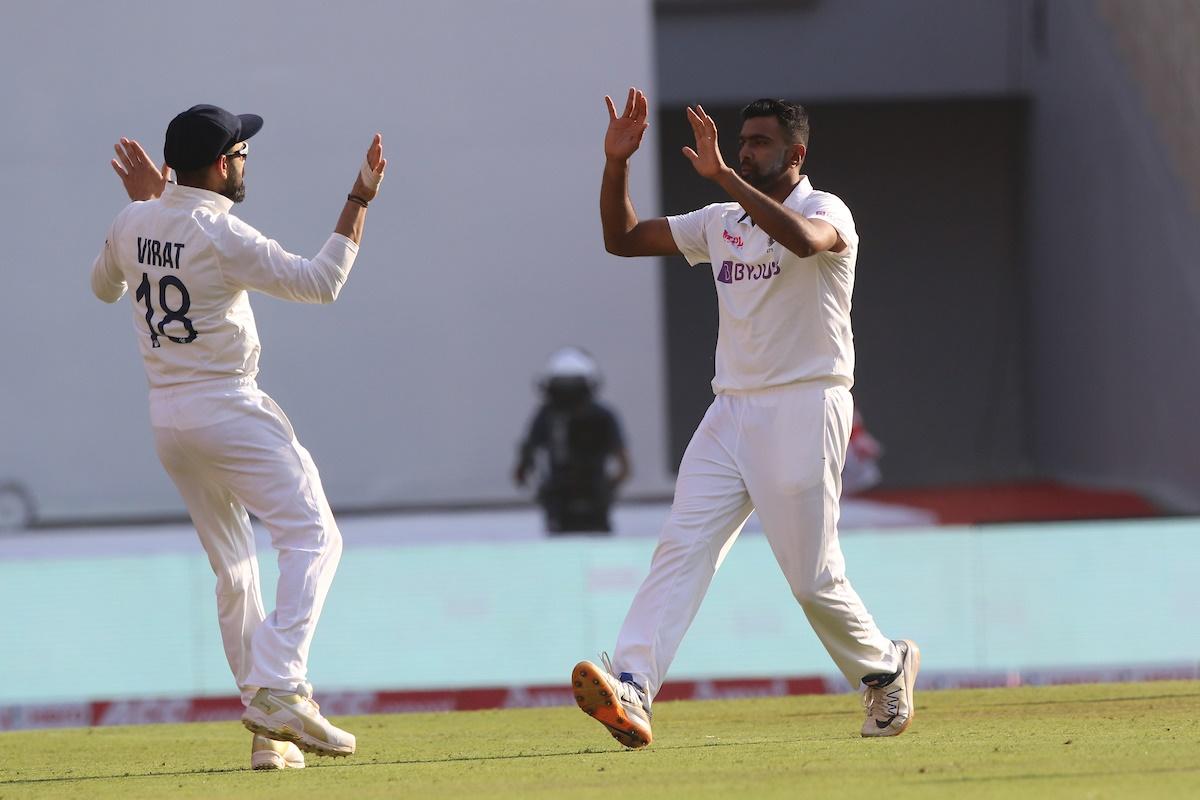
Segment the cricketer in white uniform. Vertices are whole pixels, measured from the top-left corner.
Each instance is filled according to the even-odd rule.
[[[713,402],[682,456],[671,513],[662,531],[648,575],[636,595],[621,630],[612,661],[578,663],[571,678],[578,705],[628,748],[651,743],[651,704],[717,570],[750,513],[756,509],[775,557],[819,639],[851,685],[863,687],[867,715],[861,734],[868,737],[897,735],[911,722],[919,651],[912,641],[885,638],[848,581],[837,535],[842,468],[852,424],[853,350],[850,313],[858,240],[850,210],[837,196],[814,189],[800,170],[808,137],[807,113],[798,104],[760,99],[743,109],[738,172],[726,166],[718,148],[716,126],[700,105],[687,111],[697,145],[683,150],[699,174],[718,183],[734,199],[686,214],[638,222],[628,194],[628,158],[637,150],[646,127],[648,103],[642,92],[631,88],[624,112],[619,117],[610,98],[601,212],[606,248],[618,256],[682,254],[691,264],[711,263],[720,310]]]
[[[355,738],[326,721],[313,701],[306,673],[310,644],[343,547],[315,465],[279,406],[256,385],[260,345],[247,292],[255,291],[302,303],[334,302],[348,277],[358,251],[368,202],[375,197],[386,163],[377,134],[333,232],[313,259],[293,255],[230,212],[245,195],[244,172],[251,138],[262,126],[261,116],[233,114],[215,106],[199,105],[176,116],[167,129],[161,174],[137,142],[122,138],[112,164],[133,202],[117,215],[91,273],[95,296],[111,304],[130,289],[133,327],[150,385],[149,412],[158,456],[182,496],[216,577],[217,609],[225,653],[247,709],[242,722],[255,733],[251,766],[262,770],[304,766],[301,750],[326,755],[348,755],[355,750]],[[249,511],[262,520],[278,553],[279,578],[274,611],[265,614]],[[176,171],[178,184],[167,183],[168,166]]]

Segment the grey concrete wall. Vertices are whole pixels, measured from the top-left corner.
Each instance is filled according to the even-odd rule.
[[[735,155],[739,106],[758,96],[780,96],[800,100],[811,108],[813,129],[806,171],[818,187],[842,196],[854,212],[862,240],[854,302],[857,365],[855,395],[871,430],[885,443],[884,484],[906,486],[1027,478],[1034,472],[1029,407],[1024,185],[1025,105],[1016,98],[1024,64],[1018,46],[1028,24],[1021,4],[935,0],[899,3],[813,1],[790,9],[762,7],[685,15],[660,5],[658,36],[662,119],[663,196],[673,213],[721,198],[719,189],[698,178],[677,152],[689,135],[677,102],[701,102],[721,115],[725,156]],[[711,288],[668,262],[665,269],[673,457],[677,459],[705,405],[704,373],[711,377],[715,314]],[[698,55],[722,52],[722,59]]]
[[[814,0],[789,9],[771,3],[704,13],[660,12],[658,32],[660,102],[671,107],[687,102],[733,105],[763,95],[789,96],[812,102],[1015,96],[1028,99],[1028,160],[1008,166],[1023,184],[1016,237],[1026,243],[1018,270],[1029,276],[1026,292],[1028,346],[1022,354],[1032,417],[1025,449],[1033,455],[1033,474],[1094,485],[1139,489],[1173,510],[1200,511],[1200,428],[1191,422],[1200,399],[1200,372],[1192,365],[1200,348],[1200,218],[1200,183],[1195,144],[1200,118],[1195,42],[1200,38],[1200,14],[1190,0],[971,0],[915,0],[903,3]],[[964,475],[980,465],[962,464]]]
[[[1016,94],[1030,99],[1030,159],[1015,168],[1027,183],[1031,395],[1035,467],[1050,477],[1141,487],[1179,508],[1200,509],[1200,435],[1189,419],[1200,392],[1196,369],[1199,227],[1186,180],[1186,136],[1164,121],[1161,63],[1178,64],[1189,48],[1154,52],[1155,30],[1179,30],[1178,3],[1141,4],[1126,0],[911,0],[905,3],[817,0],[786,9],[660,14],[653,31],[649,0],[591,4],[530,0],[404,4],[355,2],[332,8],[313,2],[193,5],[136,0],[106,6],[58,2],[2,5],[0,101],[6,110],[0,145],[4,293],[0,294],[0,478],[29,485],[47,515],[170,513],[182,508],[154,459],[145,416],[145,390],[126,311],[96,303],[87,292],[87,267],[123,197],[106,163],[116,136],[136,135],[158,152],[165,121],[192,102],[213,101],[268,118],[253,155],[244,218],[297,251],[315,251],[329,228],[367,136],[382,128],[394,161],[383,198],[373,209],[362,256],[343,299],[328,309],[256,300],[264,347],[262,383],[286,408],[321,465],[332,499],[341,506],[508,499],[511,450],[532,405],[531,376],[551,349],[567,341],[591,347],[607,368],[609,397],[623,413],[638,469],[632,491],[652,493],[668,488],[660,284],[654,265],[611,260],[601,251],[595,205],[604,117],[599,97],[634,83],[648,87],[656,104],[737,103],[762,94],[786,94],[817,102],[953,98]],[[634,198],[643,214],[657,210],[655,126],[634,174]]]
[[[1045,46],[1028,51],[1027,69],[1034,110],[1029,174],[1032,218],[1031,279],[1033,309],[1036,458],[1044,472],[1066,479],[1139,488],[1177,510],[1200,511],[1200,429],[1193,420],[1200,401],[1200,262],[1200,224],[1185,173],[1167,145],[1173,136],[1151,112],[1151,95],[1164,91],[1157,83],[1141,84],[1119,41],[1138,38],[1135,31],[1114,32],[1094,2],[1073,0],[1044,4]],[[1176,4],[1111,4],[1137,7],[1111,20],[1124,26],[1165,25],[1152,17],[1155,8],[1168,13]],[[1192,28],[1191,48],[1200,34],[1200,16],[1173,16],[1168,24]],[[1195,81],[1180,75],[1177,90],[1195,92]],[[1165,48],[1167,39],[1145,44]]]
[[[879,98],[969,96],[1007,92],[1019,83],[1022,65],[1020,44],[1027,21],[1025,10],[1028,0],[812,0],[808,2],[763,4],[728,2],[703,14],[684,3],[674,10],[672,4],[661,4],[656,27],[659,102],[675,106],[694,102],[738,104],[748,97],[798,95],[806,102]]]
[[[261,384],[286,410],[319,465],[332,502],[341,507],[515,499],[508,477],[517,440],[534,405],[533,377],[553,348],[572,343],[591,348],[606,369],[608,398],[622,413],[636,469],[630,492],[656,494],[667,489],[658,279],[653,264],[629,265],[603,253],[596,205],[606,116],[602,97],[633,84],[653,86],[651,9],[648,0],[580,4],[538,0],[420,2],[124,2],[103,4],[54,1],[32,4],[4,2],[0,36],[0,157],[4,292],[0,293],[0,483],[15,478],[30,488],[46,517],[177,513],[183,508],[154,456],[147,419],[145,382],[126,306],[108,307],[91,297],[87,271],[125,197],[107,164],[118,136],[139,137],[157,160],[166,123],[176,112],[201,101],[265,116],[247,167],[248,199],[236,212],[295,252],[315,253],[331,229],[372,132],[383,130],[391,166],[380,199],[373,204],[356,270],[335,306],[305,307],[254,297],[263,347]],[[642,205],[656,205],[653,144],[632,190]]]

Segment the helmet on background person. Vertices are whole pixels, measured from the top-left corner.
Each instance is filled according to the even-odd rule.
[[[567,346],[555,351],[549,358],[538,379],[538,387],[552,405],[565,408],[576,406],[591,400],[602,384],[602,377],[597,363],[594,357],[584,349],[576,346]]]

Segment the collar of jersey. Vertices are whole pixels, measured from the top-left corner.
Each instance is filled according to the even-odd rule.
[[[164,188],[162,200],[168,203],[182,205],[191,205],[206,204],[216,207],[220,212],[228,213],[233,205],[233,201],[221,194],[205,189],[169,183]]]
[[[800,180],[790,193],[783,203],[784,207],[798,208],[804,197],[813,191],[811,184],[807,175],[801,175]],[[748,212],[743,211],[742,215],[738,220],[739,223],[748,220],[752,227],[756,225]]]

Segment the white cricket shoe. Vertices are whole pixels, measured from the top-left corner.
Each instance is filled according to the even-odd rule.
[[[255,733],[252,740],[251,767],[255,770],[270,770],[299,769],[305,767],[304,756],[294,743],[273,740]]]
[[[644,689],[635,682],[629,672],[614,677],[610,660],[606,654],[602,654],[603,666],[598,666],[589,661],[578,662],[572,673],[572,688],[580,709],[604,725],[618,742],[629,748],[640,748],[652,743],[650,704]]]
[[[263,688],[258,691],[241,717],[243,725],[252,732],[274,740],[293,742],[304,752],[328,756],[346,756],[355,753],[356,741],[353,735],[334,726],[321,715],[318,704],[311,698],[311,688],[306,685],[300,694]]]
[[[909,640],[895,640],[901,656],[901,672],[887,685],[864,685],[863,702],[866,712],[866,719],[860,734],[864,737],[884,737],[898,735],[906,730],[915,715],[914,695],[916,678],[920,667],[920,651],[916,644]]]

